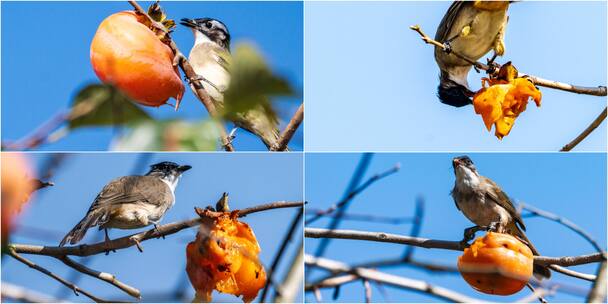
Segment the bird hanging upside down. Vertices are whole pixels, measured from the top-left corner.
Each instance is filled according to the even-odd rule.
[[[438,88],[438,96],[441,102],[456,107],[461,107],[472,103],[471,98],[474,93],[469,88],[467,80],[468,73],[472,67],[471,63],[455,55],[456,53],[472,61],[477,61],[491,50],[495,51],[491,62],[497,56],[502,56],[505,51],[504,37],[508,19],[507,12],[509,1],[454,1],[441,21],[436,32],[435,40],[444,43],[445,48],[435,47],[435,59],[440,69],[440,84]]]

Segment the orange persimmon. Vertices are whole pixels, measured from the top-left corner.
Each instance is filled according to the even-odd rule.
[[[251,228],[245,223],[239,221],[236,217],[236,213],[225,212],[218,217],[206,219],[201,225],[195,241],[189,243],[186,250],[187,260],[186,269],[191,283],[196,291],[195,302],[210,302],[213,289],[219,292],[242,296],[243,302],[251,302],[257,295],[260,289],[266,285],[266,274],[264,268],[259,262],[258,257],[260,250],[257,240]]]
[[[522,77],[516,77],[518,72],[509,62],[501,67],[497,78],[490,79],[486,78],[482,79],[482,89],[477,92],[473,98],[473,102],[475,113],[480,114],[488,131],[490,131],[493,124],[495,127],[495,136],[501,139],[509,133],[516,119],[521,113],[525,111],[529,99],[532,98],[538,107],[540,107],[542,94],[529,79]]]
[[[167,45],[163,43],[155,33],[143,23],[144,18],[131,11],[123,11],[107,17],[99,26],[91,44],[90,52],[91,62],[96,75],[105,83],[113,84],[135,101],[143,105],[157,107],[166,103],[171,96],[180,102],[185,90],[177,67],[173,66],[173,52]]]
[[[1,222],[2,237],[3,241],[7,239],[14,222],[14,218],[17,213],[29,199],[33,189],[33,185],[31,180],[32,174],[32,170],[27,159],[21,153],[15,153],[3,152],[1,156],[1,199],[2,203]]]
[[[458,259],[458,268],[464,280],[476,290],[484,293],[498,295],[510,295],[516,293],[526,285],[533,273],[533,254],[529,247],[512,235],[489,232],[484,236],[476,239],[470,247],[465,249],[463,254]]]

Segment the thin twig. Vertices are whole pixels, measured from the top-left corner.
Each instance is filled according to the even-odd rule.
[[[304,274],[304,240],[302,239],[298,247],[299,248],[293,257],[287,272],[283,278],[281,284],[277,287],[275,287],[275,293],[273,301],[275,303],[294,303],[298,295],[301,295],[301,291]]]
[[[549,265],[549,268],[557,272],[561,273],[565,275],[584,280],[592,282],[596,280],[596,276],[591,274],[587,274],[568,269],[564,267],[557,265],[552,265]]]
[[[606,303],[607,287],[607,264],[604,260],[600,265],[598,269],[597,275],[597,279],[595,280],[586,300],[587,303]]]
[[[268,292],[275,273],[276,268],[278,265],[282,257],[284,252],[292,238],[293,234],[297,229],[303,214],[303,209],[305,208],[300,208],[295,216],[292,221],[287,232],[284,236],[279,248],[274,257],[270,267],[267,273],[268,281],[261,294],[260,301],[262,304],[265,300],[266,296]]]
[[[94,301],[98,303],[102,303],[109,302],[95,296],[88,292],[79,288],[79,287],[70,282],[69,282],[55,274],[44,268],[19,255],[14,248],[9,248],[8,252],[10,256],[11,256],[20,262],[28,266],[45,274],[58,281],[62,284],[71,289],[72,289],[77,296],[81,293]]]
[[[442,299],[454,302],[462,302],[469,303],[481,301],[466,296],[442,287],[435,286],[423,281],[415,280],[364,268],[352,268],[345,264],[325,258],[317,258],[309,255],[305,255],[305,264],[323,268],[330,270],[349,273],[357,275],[360,278],[381,283],[392,286],[420,292]],[[304,290],[310,291],[321,287],[307,284]],[[326,285],[322,287],[330,287]]]
[[[416,201],[414,216],[414,222],[411,228],[410,235],[414,237],[418,237],[421,231],[421,228],[424,215],[424,209],[425,203],[423,198],[419,197]],[[415,248],[414,246],[407,246],[404,251],[403,259],[407,261],[411,259],[413,255]]]
[[[200,217],[188,220],[176,222],[159,226],[143,232],[138,233],[112,240],[109,243],[101,242],[89,245],[68,246],[64,247],[31,245],[21,244],[10,244],[17,253],[34,254],[38,255],[57,256],[71,255],[80,256],[87,256],[106,252],[108,250],[115,250],[127,248],[149,239],[153,239],[173,234],[180,231],[200,224],[204,220]],[[273,209],[295,207],[301,207],[305,204],[302,202],[291,202],[282,201],[260,205],[236,211],[240,218],[252,213]],[[221,213],[215,212],[210,212],[209,216],[217,216]]]
[[[608,92],[606,86],[590,87],[583,87],[540,78],[535,76],[519,73],[518,77],[526,77],[531,80],[534,84],[545,87],[581,94],[597,96],[607,96]],[[424,33],[418,25],[410,26],[411,29],[417,32],[425,43],[433,45],[444,50],[447,48],[444,44],[433,39]],[[469,59],[451,49],[451,53],[457,57],[476,67],[477,69],[487,71],[491,69],[488,65]]]
[[[6,282],[3,282],[0,284],[1,288],[1,298],[6,300],[6,298],[21,302],[28,303],[57,303],[62,301],[53,297],[49,295],[43,294],[37,291],[32,290]]]
[[[68,266],[82,273],[101,280],[109,283],[122,290],[128,294],[138,299],[141,299],[141,294],[139,290],[124,283],[120,281],[113,275],[109,273],[101,272],[91,269],[86,266],[75,261],[66,256],[61,257],[56,257]]]
[[[397,225],[414,222],[416,218],[410,217],[392,217],[388,216],[374,215],[358,213],[349,213],[351,212],[342,214],[342,220],[353,221],[357,221],[375,223],[379,223]],[[310,215],[317,215],[325,212],[325,209],[311,208],[306,208],[305,214]],[[324,214],[321,216],[331,218],[336,218],[336,214],[330,213],[332,214]]]
[[[327,210],[320,211],[310,218],[306,220],[305,224],[308,225],[327,215],[332,213],[338,209],[345,205],[355,197],[375,182],[380,180],[385,177],[389,176],[399,171],[400,167],[399,162],[391,168],[383,173],[377,174],[371,177],[364,183],[352,191],[343,199],[339,202],[331,206]]]
[[[303,120],[304,114],[304,104],[301,104],[296,112],[288,124],[280,135],[279,139],[276,142],[271,148],[271,151],[286,151],[288,144]]]
[[[592,132],[606,119],[608,107],[607,107],[595,118],[593,122],[574,139],[569,143],[564,146],[560,151],[561,152],[565,152],[570,151],[575,147],[583,140]]]
[[[188,79],[189,83],[192,84],[192,88],[195,95],[207,110],[212,118],[218,118],[218,112],[211,98],[205,90],[198,79],[197,75],[188,61],[180,51],[174,41],[171,39],[164,26],[153,20],[141,6],[135,1],[128,1],[137,13],[147,18],[150,22],[150,24],[159,30],[165,32],[165,42],[172,50],[174,54],[179,60],[178,64]],[[223,124],[218,124],[221,138],[222,146],[226,151],[235,151],[229,139],[228,134]]]
[[[372,295],[372,291],[371,286],[369,280],[365,279],[363,279],[363,284],[365,292],[364,294],[365,296],[365,302],[367,303],[371,303]]]

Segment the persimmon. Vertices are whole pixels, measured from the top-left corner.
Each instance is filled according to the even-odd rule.
[[[175,98],[179,104],[185,89],[176,66],[173,66],[173,53],[170,47],[163,43],[156,34],[144,22],[144,17],[139,15],[132,11],[123,11],[107,17],[99,26],[91,44],[90,52],[91,62],[96,75],[105,83],[113,84],[135,101],[143,105],[157,107],[166,103],[169,98]]]
[[[20,210],[23,204],[28,201],[33,190],[33,185],[31,181],[32,171],[28,161],[22,154],[16,153],[11,153],[3,152],[1,156],[1,198],[2,204],[1,221],[2,239],[6,240],[12,227],[16,213]]]
[[[458,268],[464,280],[476,290],[484,293],[498,295],[510,295],[516,293],[526,285],[533,273],[533,254],[529,247],[512,235],[490,232],[484,236],[476,239],[470,247],[465,249],[463,254],[458,259]]]
[[[257,240],[251,228],[245,223],[238,221],[236,213],[224,212],[219,217],[205,219],[201,225],[195,241],[189,243],[186,248],[187,262],[186,269],[191,283],[196,291],[195,302],[210,302],[213,289],[219,292],[242,296],[243,302],[251,302],[257,295],[260,289],[266,285],[266,273],[258,258],[260,250]]]
[[[540,107],[542,94],[530,80],[524,77],[517,77],[518,73],[517,69],[510,62],[503,65],[495,78],[482,78],[482,89],[477,92],[473,98],[473,102],[475,113],[480,114],[488,131],[495,125],[495,136],[500,139],[509,134],[514,124],[517,117],[526,110],[527,104],[530,98]]]

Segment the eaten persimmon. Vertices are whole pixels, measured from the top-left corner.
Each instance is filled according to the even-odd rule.
[[[173,53],[170,47],[163,43],[156,34],[144,22],[144,17],[132,11],[123,11],[107,17],[99,26],[91,44],[90,52],[91,62],[96,75],[105,83],[113,84],[135,101],[143,105],[157,107],[166,103],[171,96],[179,102],[183,95],[185,89],[178,70],[173,64]]]
[[[508,234],[489,232],[484,236],[476,239],[470,247],[465,249],[463,254],[458,259],[458,268],[464,280],[476,290],[487,294],[500,295],[510,295],[519,291],[527,284],[533,273],[533,254],[529,247],[513,236]]]
[[[257,240],[251,228],[245,223],[239,221],[236,217],[236,213],[224,212],[220,216],[213,218],[206,218],[201,225],[195,241],[189,243],[186,250],[187,260],[186,270],[191,283],[196,291],[194,302],[210,302],[213,289],[219,292],[242,296],[243,302],[251,302],[257,295],[260,289],[266,285],[266,273],[258,258],[260,250]]]

